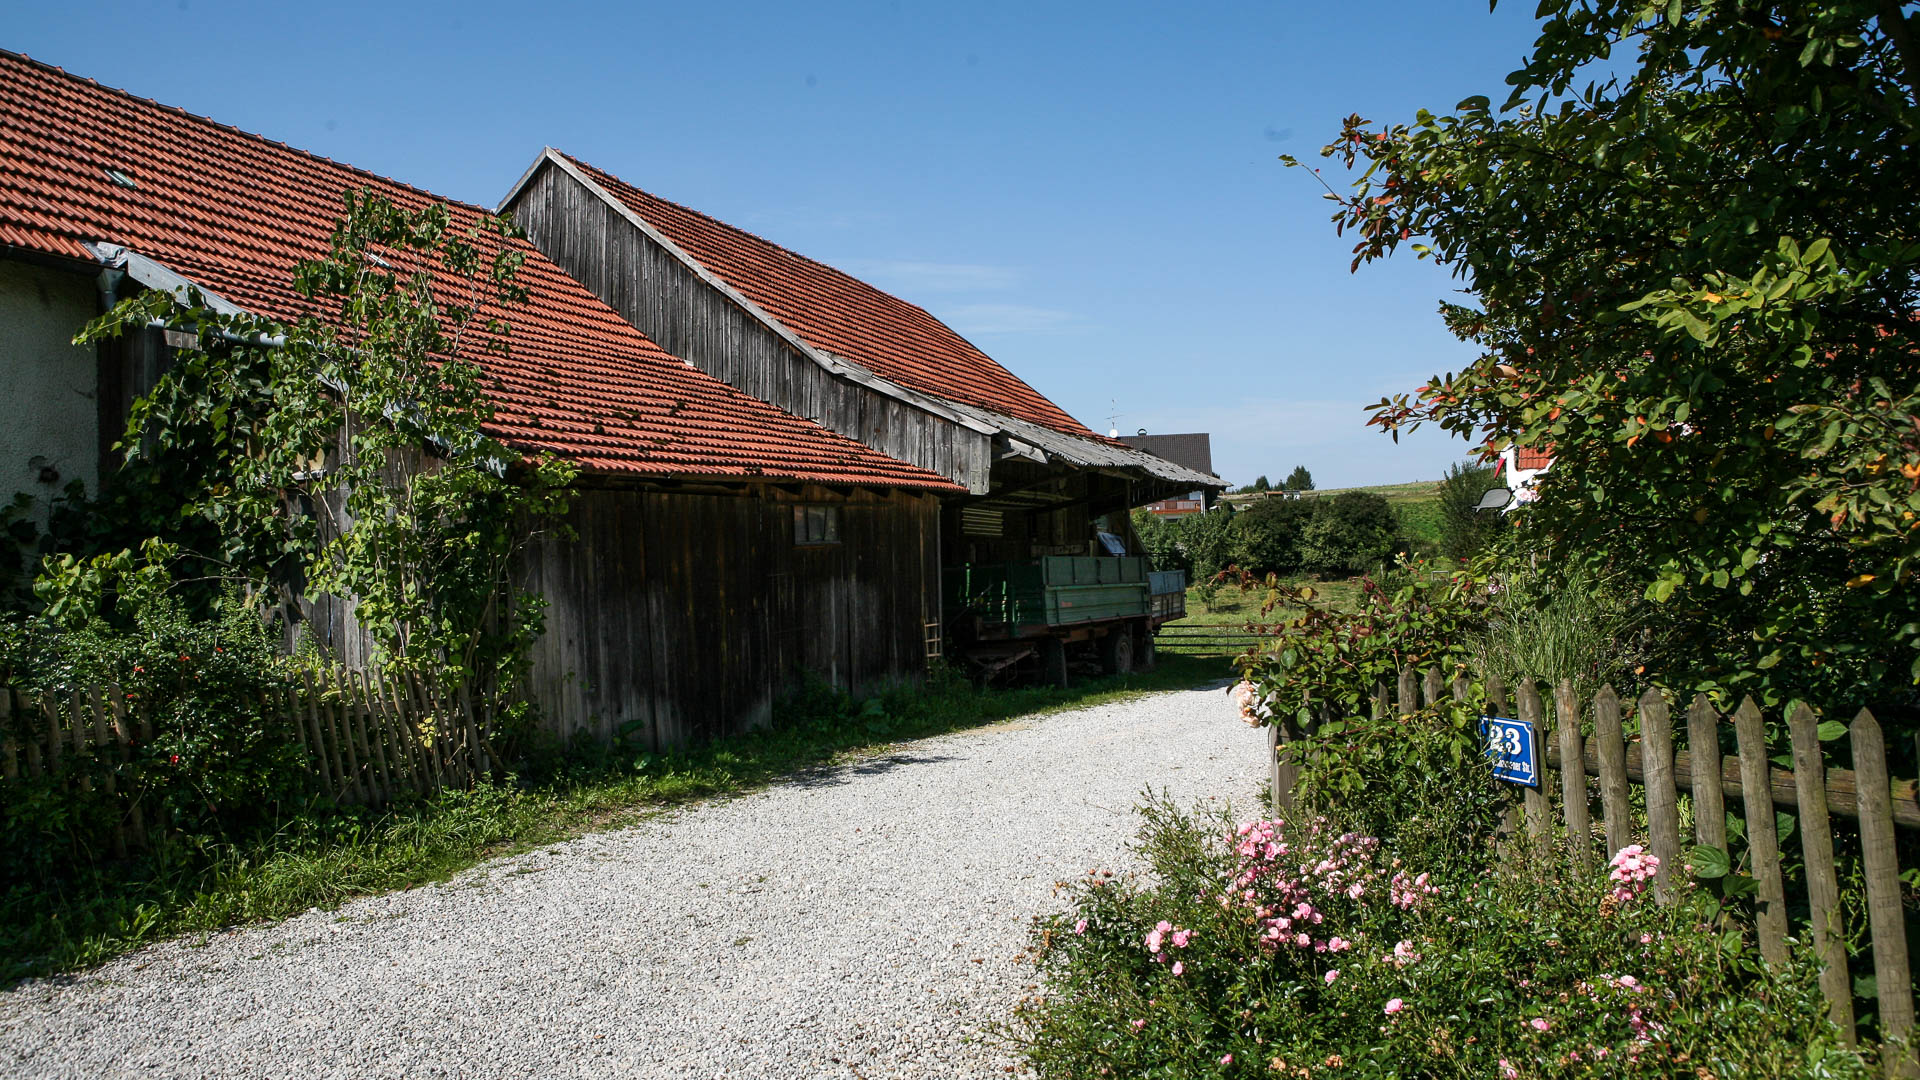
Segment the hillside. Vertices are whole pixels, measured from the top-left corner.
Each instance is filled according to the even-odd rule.
[[[1438,544],[1441,536],[1441,523],[1438,497],[1439,481],[1419,481],[1405,483],[1307,491],[1302,493],[1302,498],[1327,497],[1350,491],[1367,492],[1380,495],[1388,501],[1399,521],[1402,534],[1414,543],[1416,548]]]

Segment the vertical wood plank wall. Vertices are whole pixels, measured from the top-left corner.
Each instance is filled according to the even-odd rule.
[[[924,623],[939,613],[938,502],[931,496],[809,487],[797,490],[766,487],[735,495],[608,489],[581,491],[569,519],[579,539],[544,544],[527,558],[523,584],[548,598],[547,631],[534,648],[532,690],[550,730],[565,740],[579,734],[605,742],[627,727],[630,740],[661,749],[768,724],[774,699],[808,670],[856,693],[921,676],[925,661]],[[794,543],[792,509],[810,502],[839,507],[840,543],[805,547]]]
[[[681,262],[563,170],[546,163],[509,208],[534,245],[664,349],[753,396],[861,442],[885,454],[944,475],[978,493],[986,491],[992,460],[990,437],[828,372],[793,349],[746,311],[700,279]]]

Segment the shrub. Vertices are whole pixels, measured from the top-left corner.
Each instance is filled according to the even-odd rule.
[[[1193,581],[1206,581],[1226,570],[1233,560],[1234,531],[1232,527],[1236,514],[1232,511],[1222,508],[1180,519],[1177,525],[1177,541],[1190,562]]]
[[[18,779],[0,812],[0,884],[49,880],[97,858],[120,813],[121,798],[109,795],[110,786],[142,808],[146,827],[155,836],[175,835],[188,846],[225,842],[257,831],[309,797],[310,783],[295,736],[265,714],[264,697],[279,686],[283,669],[273,636],[247,603],[231,594],[218,604],[212,619],[192,619],[177,596],[134,589],[119,600],[120,619],[93,617],[69,626],[45,617],[18,617],[0,627],[0,682],[65,703],[100,686],[117,685],[129,712],[145,714],[152,738],[135,741],[125,761],[113,746],[66,753],[64,778]],[[92,788],[76,788],[72,781],[76,768]]]
[[[1036,953],[1047,984],[1017,1015],[1029,1058],[1040,1077],[1308,1077],[1866,1076],[1864,1065],[1827,1022],[1812,968],[1801,961],[1766,968],[1737,940],[1706,931],[1716,901],[1688,885],[1676,906],[1660,908],[1642,893],[1649,867],[1639,853],[1622,853],[1611,876],[1564,880],[1482,848],[1471,856],[1428,862],[1402,852],[1400,831],[1376,838],[1313,815],[1233,826],[1224,812],[1189,815],[1160,799],[1146,804],[1138,849],[1148,873],[1134,878],[1100,872],[1067,886],[1070,908],[1036,926]],[[1403,803],[1403,814],[1434,834],[1449,812]]]
[[[1304,529],[1301,544],[1301,564],[1303,569],[1324,574],[1347,574],[1364,572],[1377,566],[1392,554],[1398,534],[1398,522],[1387,500],[1378,494],[1362,491],[1351,491],[1315,501],[1313,516]]]
[[[1156,570],[1186,570],[1190,575],[1193,569],[1191,560],[1179,543],[1178,521],[1164,520],[1143,507],[1132,512],[1132,523],[1143,550]]]
[[[1244,570],[1257,574],[1289,574],[1297,571],[1302,564],[1302,544],[1308,524],[1313,519],[1318,502],[1300,499],[1266,499],[1234,515],[1232,526],[1234,531],[1232,560]]]
[[[1499,511],[1477,510],[1481,497],[1498,483],[1496,469],[1463,461],[1450,466],[1439,487],[1440,553],[1448,558],[1463,562],[1481,553],[1506,521]]]

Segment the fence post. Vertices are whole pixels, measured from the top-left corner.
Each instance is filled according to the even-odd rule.
[[[1530,725],[1540,736],[1542,760],[1538,762],[1538,784],[1523,789],[1523,803],[1528,830],[1533,838],[1537,854],[1544,857],[1551,849],[1550,805],[1546,793],[1549,780],[1544,751],[1548,733],[1545,725],[1544,710],[1536,686],[1531,678],[1521,677],[1517,691],[1520,719]]]
[[[1607,684],[1596,695],[1593,703],[1595,718],[1595,735],[1608,858],[1630,845],[1632,836],[1626,758],[1620,703],[1613,688]]]
[[[1573,863],[1581,874],[1590,875],[1594,869],[1583,740],[1580,730],[1580,711],[1571,678],[1563,679],[1554,692],[1561,757],[1563,811]]]
[[[1402,668],[1398,674],[1397,701],[1398,714],[1402,716],[1411,715],[1419,710],[1417,677],[1411,668]]]
[[[1282,761],[1281,752],[1293,735],[1283,721],[1277,718],[1268,725],[1268,746],[1270,767],[1271,817],[1282,820],[1293,805],[1292,791],[1297,780],[1297,768],[1291,761]]]
[[[1390,691],[1388,683],[1384,679],[1376,682],[1373,699],[1374,718],[1383,720],[1389,718],[1392,714],[1390,699]]]
[[[13,693],[10,686],[0,685],[0,738],[4,743],[4,759],[0,761],[0,775],[9,780],[19,778],[19,754],[13,732],[13,710],[12,701]]]
[[[1486,703],[1487,712],[1491,715],[1498,716],[1505,715],[1507,707],[1507,701],[1504,682],[1498,675],[1490,675],[1485,679]]]
[[[1439,703],[1445,690],[1445,682],[1444,677],[1438,669],[1429,669],[1426,673],[1423,680],[1423,702],[1425,706],[1431,708]]]
[[[1642,759],[1651,846],[1659,865],[1655,881],[1656,898],[1663,904],[1671,903],[1674,897],[1673,884],[1679,852],[1677,797],[1670,715],[1666,701],[1659,690],[1650,688],[1639,699]]]
[[[1769,963],[1780,964],[1787,960],[1785,903],[1764,722],[1758,706],[1750,696],[1744,699],[1735,714],[1748,847],[1752,857],[1752,871],[1757,885],[1756,928],[1762,958]]]
[[[337,798],[339,793],[333,779],[332,770],[329,765],[329,749],[318,717],[317,694],[311,669],[301,668],[301,685],[305,695],[306,717],[312,733],[313,757],[322,786],[329,796]]]
[[[1856,1042],[1851,989],[1843,931],[1838,921],[1839,896],[1826,791],[1826,774],[1814,713],[1804,702],[1796,702],[1787,712],[1794,759],[1795,787],[1800,818],[1799,829],[1806,867],[1813,950],[1821,966],[1819,982],[1829,1005],[1829,1016],[1850,1046]]]
[[[1688,711],[1689,748],[1694,808],[1696,843],[1725,850],[1727,845],[1724,802],[1722,790],[1722,761],[1719,746],[1717,713],[1704,694],[1697,693]]]
[[[1898,1044],[1888,1062],[1891,1075],[1915,1076],[1915,1058],[1911,1044],[1914,1014],[1883,734],[1878,722],[1865,708],[1854,719],[1851,730],[1859,815],[1881,1031],[1885,1041]]]

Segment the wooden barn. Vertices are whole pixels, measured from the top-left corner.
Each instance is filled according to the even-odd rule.
[[[583,471],[574,513],[578,542],[548,545],[530,560],[526,579],[552,603],[535,670],[539,703],[555,735],[626,736],[664,747],[766,722],[772,700],[801,669],[862,689],[924,672],[926,623],[939,619],[940,498],[967,490],[947,473],[908,463],[729,385],[665,350],[529,244],[520,280],[532,291],[529,308],[515,312],[511,357],[483,361],[497,385],[495,434],[516,447],[568,457]],[[51,423],[0,438],[0,494],[112,470],[101,448],[124,421],[124,404],[168,363],[162,331],[97,352],[68,344],[83,320],[136,289],[196,286],[219,304],[284,317],[298,311],[290,280],[295,261],[324,254],[345,190],[363,187],[407,207],[438,201],[429,193],[85,80],[8,52],[0,56],[0,330],[0,370],[17,416],[48,409]],[[349,621],[322,604],[310,633],[350,660],[358,647]],[[482,209],[453,203],[455,216],[471,220]]]
[[[731,385],[914,466],[939,474],[964,490],[941,497],[940,558],[943,565],[1097,552],[1098,531],[1130,533],[1125,510],[1174,495],[1222,487],[1219,479],[1093,432],[925,310],[824,264],[633,186],[557,150],[545,149],[502,203],[542,251],[663,347]]]

